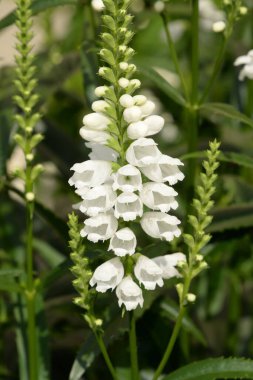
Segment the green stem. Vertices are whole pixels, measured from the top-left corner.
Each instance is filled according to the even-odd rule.
[[[130,349],[131,367],[131,371],[132,377],[131,375],[131,380],[138,380],[140,379],[138,365],[138,356],[137,349],[136,332],[135,321],[134,312],[130,310],[129,315],[129,337]]]
[[[173,349],[179,333],[184,315],[185,313],[185,309],[183,306],[180,310],[176,323],[173,329],[172,334],[164,354],[156,371],[154,375],[153,380],[157,380],[161,374],[165,366],[168,361],[170,356]]]
[[[226,51],[227,39],[224,35],[221,43],[220,46],[216,60],[211,76],[207,84],[203,94],[201,98],[200,103],[201,104],[205,101],[209,94],[212,88],[216,81],[221,69],[223,63],[225,51]]]
[[[118,380],[117,375],[111,361],[106,347],[102,337],[101,333],[94,331],[95,336],[98,344],[107,366],[114,380]]]
[[[183,73],[182,73],[174,43],[171,36],[170,30],[168,26],[168,20],[165,14],[166,13],[161,13],[161,15],[163,22],[165,32],[169,48],[169,51],[171,55],[175,68],[179,76],[181,83],[182,88],[184,92],[186,99],[189,99],[189,96],[188,91]]]
[[[192,81],[191,102],[194,106],[197,101],[198,94],[199,72],[199,0],[192,0]]]

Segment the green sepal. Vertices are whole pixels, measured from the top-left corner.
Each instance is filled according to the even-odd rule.
[[[25,150],[26,145],[26,141],[24,137],[21,135],[17,133],[18,134],[15,134],[13,138],[16,143],[23,149],[21,150]]]
[[[114,18],[108,15],[104,15],[102,16],[102,20],[103,22],[105,27],[114,32],[116,32],[117,26],[115,21]]]
[[[116,63],[113,53],[109,50],[105,48],[104,48],[102,49],[101,49],[99,53],[102,59],[110,65],[113,66],[115,66]]]
[[[104,43],[105,44],[109,47],[114,50],[116,46],[116,42],[114,38],[111,34],[105,32],[101,34],[101,38]]]
[[[39,176],[44,170],[43,166],[40,164],[35,165],[32,169],[31,174],[31,181],[33,182],[37,181],[36,180]]]
[[[31,138],[29,142],[30,149],[32,149],[36,147],[44,138],[45,137],[41,134],[38,133],[34,134]]]

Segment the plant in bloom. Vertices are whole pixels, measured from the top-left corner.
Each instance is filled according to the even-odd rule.
[[[136,251],[137,239],[132,224],[138,222],[146,234],[153,238],[166,240],[170,242],[181,234],[179,227],[180,220],[170,213],[178,207],[176,199],[177,193],[172,186],[183,179],[184,175],[179,168],[183,163],[178,159],[162,154],[152,136],[161,131],[164,125],[164,119],[154,113],[156,104],[144,96],[135,93],[141,82],[133,77],[137,67],[129,62],[135,51],[127,45],[133,36],[128,27],[132,17],[125,12],[130,1],[120,0],[113,2],[108,0],[103,2],[107,14],[102,16],[106,31],[101,36],[104,46],[100,51],[100,57],[105,63],[99,70],[99,75],[110,84],[95,88],[95,94],[98,98],[92,105],[92,112],[84,116],[80,134],[91,151],[89,160],[74,165],[71,169],[74,173],[68,182],[82,199],[77,208],[85,215],[84,226],[80,232],[81,236],[95,243],[99,241],[108,241],[108,260],[96,268],[89,282],[92,287],[96,287],[96,291],[103,293],[115,289],[119,305],[131,310],[143,305],[142,286],[149,291],[164,285],[164,279],[180,276],[176,268],[179,261],[185,261],[185,257],[181,252],[151,259]]]

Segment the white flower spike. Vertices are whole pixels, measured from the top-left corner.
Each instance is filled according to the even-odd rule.
[[[180,275],[176,267],[177,266],[179,262],[186,262],[186,257],[183,253],[179,252],[175,253],[162,256],[159,256],[152,259],[161,269],[162,271],[162,277],[165,279],[169,279],[173,277],[180,277]]]
[[[163,284],[162,274],[163,272],[161,268],[153,261],[145,256],[141,255],[138,259],[136,264],[134,268],[134,273],[139,282],[148,290],[154,290],[157,285],[161,287]]]
[[[132,280],[131,276],[126,276],[120,283],[117,287],[116,290],[116,294],[118,299],[118,303],[120,307],[123,305],[125,306],[127,311],[133,310],[137,308],[139,304],[142,308],[143,306],[143,302],[144,302],[141,288]]]
[[[88,160],[81,163],[77,163],[73,165],[71,169],[75,172],[73,176],[68,181],[71,186],[75,186],[78,189],[85,187],[92,187],[100,185],[106,182],[110,177],[112,170],[111,162],[107,161],[97,160]]]
[[[95,243],[96,243],[100,240],[104,241],[109,239],[114,235],[117,230],[118,226],[118,222],[116,218],[109,212],[107,213],[98,214],[97,216],[89,218],[84,221],[84,227],[80,232],[80,233],[82,237],[86,237],[87,235],[87,239]]]
[[[158,210],[166,213],[171,209],[175,210],[178,206],[178,202],[174,199],[177,193],[173,188],[168,186],[163,183],[148,182],[143,185],[143,189],[140,193],[140,197],[143,203],[147,206],[153,210]]]
[[[163,239],[167,241],[172,241],[175,237],[179,237],[181,233],[180,229],[177,227],[181,222],[175,217],[162,212],[148,212],[143,215],[141,221],[141,225],[146,234],[154,238]]]
[[[115,190],[120,190],[124,192],[133,192],[138,190],[139,192],[142,188],[142,180],[140,171],[135,167],[129,164],[122,167],[114,174],[113,173],[114,182],[112,186],[114,191]]]
[[[135,250],[137,242],[135,235],[131,229],[127,228],[124,228],[117,231],[110,241],[109,250],[111,250],[118,256],[122,257],[127,255],[133,255],[135,252]]]
[[[101,265],[97,267],[90,281],[90,285],[93,286],[97,285],[96,286],[96,290],[99,292],[103,293],[110,289],[114,290],[118,284],[122,281],[124,274],[124,268],[121,262],[118,258],[114,258],[112,259],[107,261]]]

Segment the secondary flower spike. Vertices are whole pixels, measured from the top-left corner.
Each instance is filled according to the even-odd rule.
[[[81,236],[95,243],[103,241],[108,259],[96,268],[90,281],[90,286],[96,287],[96,291],[101,293],[116,289],[117,303],[128,311],[144,305],[142,289],[151,290],[163,286],[163,279],[180,276],[176,266],[179,261],[183,261],[183,257],[178,253],[150,259],[145,254],[145,248],[140,246],[142,240],[139,235],[144,232],[151,238],[163,240],[170,242],[181,233],[179,226],[180,222],[176,216],[167,214],[177,209],[178,204],[176,200],[177,194],[173,187],[177,182],[183,180],[184,176],[180,169],[183,164],[179,159],[168,156],[159,150],[157,142],[152,138],[164,128],[164,118],[155,114],[155,103],[142,94],[134,94],[141,84],[137,78],[133,78],[137,67],[129,62],[134,53],[133,49],[127,46],[133,35],[129,28],[131,17],[126,13],[130,0],[107,0],[103,3],[103,11],[108,17],[103,17],[104,30],[101,35],[102,47],[99,54],[104,61],[98,72],[105,83],[94,90],[98,99],[93,102],[91,107],[93,111],[84,116],[80,134],[85,141],[85,146],[91,149],[90,160],[75,164],[71,169],[74,173],[68,183],[75,188],[76,193],[82,200],[76,206],[84,216],[84,225],[80,232]],[[92,6],[98,6],[102,4],[94,1]]]

